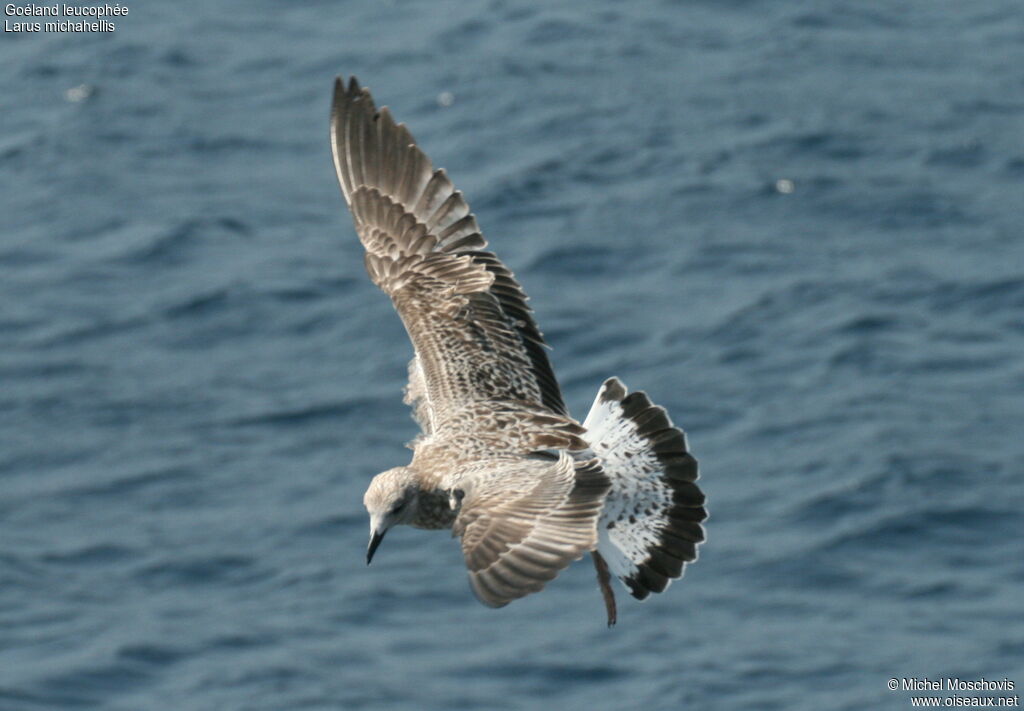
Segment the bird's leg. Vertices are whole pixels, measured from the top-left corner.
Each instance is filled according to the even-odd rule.
[[[617,620],[616,604],[613,590],[610,584],[611,576],[606,562],[602,556],[595,550],[591,552],[597,573],[597,579],[601,590],[605,605],[607,614],[607,623],[609,628],[615,625]]]

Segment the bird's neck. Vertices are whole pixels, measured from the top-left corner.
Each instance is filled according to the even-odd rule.
[[[424,529],[441,529],[450,528],[456,516],[456,512],[451,509],[449,493],[441,489],[432,490],[421,490],[418,494],[418,503],[416,515],[411,523],[413,527]]]

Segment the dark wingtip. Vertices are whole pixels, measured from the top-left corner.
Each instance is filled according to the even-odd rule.
[[[349,93],[349,89],[347,83],[345,75],[340,74],[335,77],[334,88],[334,95],[336,99],[341,95]],[[349,81],[354,78],[353,76]]]
[[[336,103],[343,94],[356,99],[363,89],[354,75],[349,77],[346,86],[346,77],[343,75],[336,75],[334,83],[334,98]]]

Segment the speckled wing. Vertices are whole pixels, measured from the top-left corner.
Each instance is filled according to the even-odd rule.
[[[366,267],[373,281],[392,298],[416,350],[406,397],[426,432],[434,429],[447,413],[474,401],[522,401],[565,416],[566,409],[546,354],[543,338],[532,318],[526,296],[510,271],[489,251],[469,207],[443,170],[435,170],[404,125],[396,123],[387,108],[377,110],[369,93],[353,77],[347,85],[339,78],[336,82],[331,120],[331,143],[338,180],[366,252]]]
[[[460,537],[472,588],[480,601],[491,607],[501,607],[513,600],[540,590],[567,565],[595,547],[597,540],[597,520],[610,483],[596,460],[577,463],[563,451],[557,459],[525,458],[516,461],[496,463],[470,481],[452,532]]]

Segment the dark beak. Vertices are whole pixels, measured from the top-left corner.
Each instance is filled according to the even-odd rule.
[[[375,552],[384,537],[384,532],[374,531],[369,543],[367,551],[367,565],[370,565]]]

